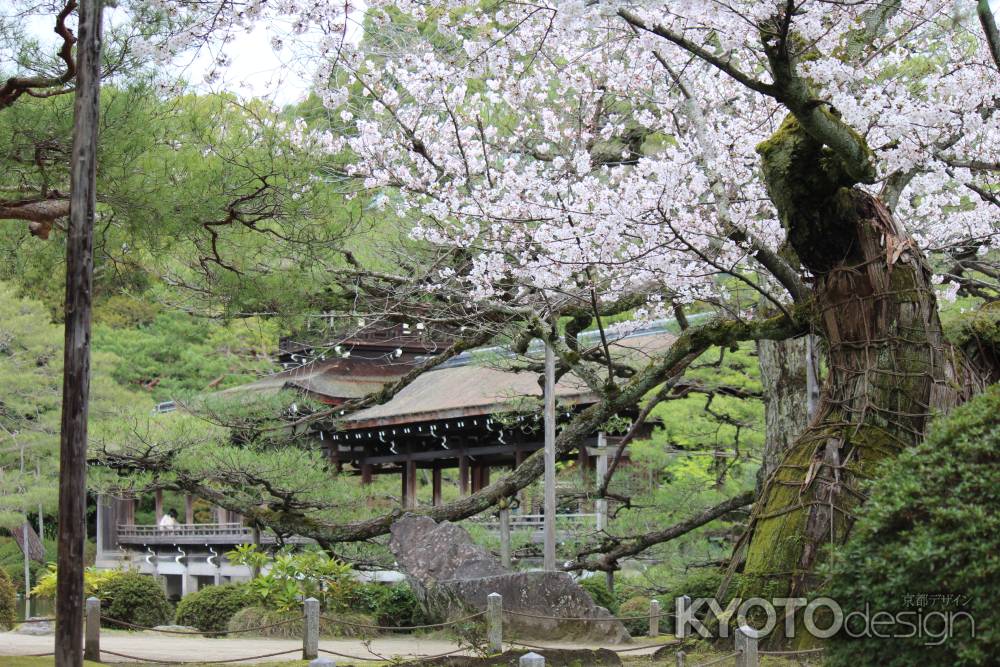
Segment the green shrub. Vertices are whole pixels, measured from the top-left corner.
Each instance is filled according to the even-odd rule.
[[[634,618],[622,621],[629,633],[634,637],[647,635],[649,628],[649,622],[650,598],[642,596],[635,596],[620,605],[618,615],[622,617],[637,617],[641,616],[644,618]]]
[[[413,591],[405,584],[388,585],[373,583],[367,583],[357,586],[351,608],[372,616],[382,626],[398,627],[420,625],[429,622]]]
[[[232,562],[260,571],[267,569],[248,583],[248,588],[258,604],[280,611],[290,611],[300,609],[302,599],[312,597],[318,599],[323,610],[348,611],[350,603],[359,584],[354,577],[351,566],[328,556],[321,551],[307,551],[293,552],[288,549],[280,551],[272,557],[255,545],[240,545],[226,555]]]
[[[100,592],[103,586],[112,579],[122,574],[124,570],[117,569],[113,570],[100,570],[94,567],[87,567],[84,572],[84,593],[86,597],[94,596],[101,597]],[[46,571],[38,577],[36,584],[31,591],[32,597],[44,598],[54,600],[56,595],[57,581],[57,565],[53,562],[48,564]]]
[[[303,624],[303,615],[301,610],[280,611],[259,606],[245,607],[234,614],[227,625],[229,631],[240,632],[242,637],[248,635],[261,637],[294,639],[302,637],[304,629]],[[369,637],[377,634],[373,630],[340,623],[337,620],[366,625],[376,625],[374,619],[364,614],[353,612],[338,612],[331,614],[324,612],[320,620],[320,637]]]
[[[619,608],[618,601],[612,592],[610,592],[603,577],[598,575],[586,578],[579,581],[580,585],[589,593],[596,605],[603,607],[608,610],[611,614],[617,614]]]
[[[692,568],[684,575],[669,587],[669,593],[671,601],[671,609],[674,605],[674,600],[678,597],[686,595],[692,599],[705,598],[714,598],[725,574],[723,570],[715,568]],[[738,586],[731,585],[730,590],[738,589]]]
[[[9,629],[13,627],[16,620],[16,594],[14,586],[4,570],[0,568],[0,628]]]
[[[252,604],[252,598],[245,584],[227,584],[205,587],[184,597],[177,606],[175,621],[178,625],[192,626],[209,633],[223,631],[227,628],[229,620],[240,610]]]
[[[134,571],[121,571],[103,582],[97,594],[102,601],[102,616],[136,625],[150,627],[170,623],[173,618],[173,610],[162,587],[153,577]],[[114,623],[109,622],[108,627],[116,627]]]
[[[1000,652],[1000,611],[991,598],[1000,588],[1000,425],[1000,386],[994,384],[988,391],[933,425],[926,442],[901,454],[871,488],[871,493],[846,545],[830,560],[832,582],[825,594],[838,601],[846,614],[869,609],[870,619],[876,612],[911,613],[905,622],[894,627],[879,623],[878,631],[894,638],[850,637],[846,631],[860,634],[849,618],[845,629],[828,642],[828,664],[834,667],[945,665],[958,667],[995,665]],[[937,613],[946,614],[952,627],[951,636],[941,640],[937,633],[945,621]],[[936,602],[934,597],[921,601],[920,596],[959,596],[959,602]],[[915,633],[905,623],[919,624],[918,606],[927,625]],[[970,617],[974,619],[975,635],[972,639]]]

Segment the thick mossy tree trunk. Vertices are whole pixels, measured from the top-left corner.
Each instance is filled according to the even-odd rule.
[[[810,412],[808,392],[809,388],[807,365],[809,348],[807,336],[785,340],[761,340],[756,343],[765,412],[765,444],[758,476],[757,490],[759,494],[764,482],[776,469],[782,458],[808,424]]]
[[[743,567],[736,591],[740,597],[801,597],[821,587],[816,570],[829,545],[839,544],[847,537],[859,505],[864,501],[863,482],[877,475],[880,467],[902,450],[921,441],[931,415],[952,406],[976,390],[971,374],[956,372],[956,359],[943,339],[929,269],[919,249],[878,199],[857,188],[829,150],[813,140],[790,115],[771,139],[758,146],[769,191],[787,231],[789,243],[805,269],[814,274],[813,328],[826,341],[828,372],[815,419],[794,441],[766,482],[731,567]],[[800,624],[793,645],[808,645],[813,642]],[[780,621],[771,640],[775,644],[786,643]]]

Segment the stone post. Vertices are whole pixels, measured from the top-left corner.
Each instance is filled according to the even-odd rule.
[[[502,645],[502,596],[495,592],[487,595],[487,623],[488,649],[491,654],[499,654],[503,652]]]
[[[691,607],[691,598],[686,595],[675,598],[675,627],[674,634],[679,639],[685,639],[687,630],[687,623],[685,619],[687,618],[686,610]]]
[[[650,602],[649,613],[649,625],[648,636],[655,639],[659,634],[660,602],[653,598]]]
[[[319,624],[319,601],[311,597],[304,600],[304,620],[303,649],[302,660],[315,660],[318,656]]]
[[[530,652],[521,656],[519,660],[519,667],[545,667],[545,657],[534,652]]]
[[[675,656],[676,660],[676,667],[685,667],[686,663],[686,654],[683,650],[677,652]]]
[[[336,667],[336,662],[330,658],[325,656],[314,659],[310,662],[308,667]]]
[[[84,659],[96,662],[100,662],[100,631],[101,603],[98,598],[92,596],[86,599],[85,612],[86,616],[86,629],[85,638]]]
[[[738,627],[735,634],[735,650],[739,653],[736,657],[736,667],[759,667],[758,646],[759,632],[745,624]]]

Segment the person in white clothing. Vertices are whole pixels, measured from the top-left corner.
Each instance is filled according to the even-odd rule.
[[[171,510],[163,515],[158,524],[161,530],[172,530],[174,526],[178,525],[176,510],[171,509]]]

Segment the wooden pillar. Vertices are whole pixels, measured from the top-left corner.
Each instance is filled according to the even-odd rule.
[[[556,422],[555,399],[555,366],[554,351],[551,344],[546,341],[545,350],[544,419],[544,476],[543,485],[544,493],[543,570],[548,571],[556,571],[556,535],[555,526],[556,504],[556,471],[555,436]]]
[[[221,507],[216,506],[214,509],[216,519],[216,523],[226,523],[227,516],[226,515],[226,510]]]
[[[469,495],[469,470],[468,459],[466,455],[463,453],[459,455],[459,492],[462,497]]]
[[[432,471],[432,505],[435,506],[442,504],[442,471],[439,464],[436,463]]]
[[[124,521],[121,522],[126,525],[135,525],[135,517],[137,501],[134,496],[125,499],[125,514]]]
[[[342,463],[340,460],[339,447],[336,443],[332,443],[329,447],[329,458],[333,468],[338,474],[342,469]]]
[[[194,524],[194,516],[193,497],[190,493],[185,496],[185,523],[189,525]]]
[[[608,460],[606,436],[604,432],[599,432],[598,437],[599,454],[597,458],[596,475],[595,474],[597,489],[602,483],[604,478],[607,474],[608,466]],[[604,531],[607,527],[607,499],[600,498],[595,501],[596,525],[596,531]]]
[[[157,489],[155,492],[155,512],[156,520],[157,526],[164,515],[163,508],[163,493],[162,489]]]
[[[481,469],[481,488],[490,485],[490,475],[491,469],[488,464],[484,464]]]
[[[580,475],[580,479],[583,486],[586,487],[589,467],[589,460],[590,458],[587,451],[586,445],[581,444],[578,453],[578,464]]]
[[[361,481],[362,485],[370,485],[372,482],[373,473],[372,470],[372,465],[368,463],[361,463]]]
[[[402,485],[403,491],[403,504],[404,508],[411,509],[417,507],[417,494],[416,463],[413,459],[405,462],[403,474],[403,481]]]
[[[471,473],[472,479],[471,485],[473,494],[477,492],[482,488],[482,466],[479,464],[473,464]]]
[[[76,59],[74,128],[69,189],[71,196],[70,216],[66,234],[65,329],[59,467],[57,581],[54,662],[61,667],[81,667],[83,663],[84,585],[84,546],[86,538],[86,503],[87,439],[93,270],[93,232],[96,213],[96,170],[100,99],[102,1],[86,0],[79,7]]]

